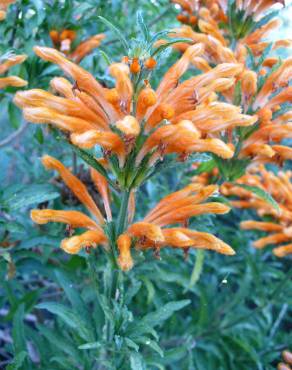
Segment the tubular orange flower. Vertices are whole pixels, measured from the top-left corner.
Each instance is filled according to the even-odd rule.
[[[67,253],[71,254],[75,254],[79,253],[82,248],[91,247],[96,248],[97,245],[105,242],[106,240],[104,233],[100,231],[94,230],[95,231],[88,231],[80,235],[69,238],[63,239],[61,243],[61,249],[62,249]]]
[[[104,219],[100,211],[96,205],[92,198],[88,192],[84,184],[75,176],[60,162],[56,159],[50,156],[46,155],[42,158],[42,162],[46,169],[55,170],[58,172],[64,182],[78,199],[82,203],[83,203],[88,210],[93,214],[101,225],[104,223]]]
[[[131,239],[129,235],[125,234],[121,234],[118,238],[117,241],[117,245],[119,252],[118,263],[121,269],[124,271],[130,270],[133,266],[133,260],[131,256],[130,250],[131,246]]]
[[[109,188],[108,183],[104,176],[103,176],[98,172],[92,168],[90,170],[91,178],[93,182],[101,196],[103,200],[104,205],[106,214],[107,216],[107,220],[110,221],[112,220],[112,215],[110,206],[109,193]]]
[[[226,213],[230,208],[220,203],[201,203],[205,200],[218,189],[214,184],[206,187],[196,184],[191,184],[182,189],[167,196],[160,201],[153,210],[150,211],[143,220],[130,225],[124,234],[119,237],[118,242],[118,247],[120,251],[119,262],[122,269],[128,269],[132,264],[132,259],[130,253],[130,248],[132,241],[138,249],[153,249],[158,252],[160,248],[166,247],[186,249],[190,248],[209,249],[223,254],[230,255],[235,254],[234,250],[228,245],[211,234],[200,232],[183,227],[163,228],[164,226],[182,222],[183,223],[193,216],[204,213]]]
[[[137,149],[133,162],[138,166],[150,151],[158,149],[156,153],[147,156],[149,167],[169,153],[176,153],[179,158],[184,158],[195,152],[211,152],[223,158],[231,158],[234,153],[232,146],[221,140],[226,129],[252,125],[256,120],[256,116],[252,117],[242,114],[239,109],[229,104],[214,102],[215,91],[224,91],[235,83],[235,79],[242,71],[242,65],[235,63],[221,64],[205,73],[180,83],[179,80],[190,65],[192,60],[203,53],[202,43],[189,48],[180,59],[166,73],[156,91],[150,88],[149,82],[145,80],[145,87],[138,90],[134,97],[134,88],[131,81],[131,72],[127,63],[115,63],[109,66],[109,73],[115,78],[115,87],[111,89],[104,87],[91,75],[83,69],[67,59],[55,49],[43,47],[35,47],[35,52],[45,60],[58,64],[75,82],[74,84],[63,78],[54,78],[50,84],[60,96],[37,89],[17,93],[14,100],[16,104],[22,108],[26,119],[35,123],[49,123],[64,131],[69,131],[73,144],[85,148],[91,148],[99,144],[104,150],[104,154],[108,159],[117,154],[120,168],[124,166],[131,154]],[[136,146],[136,139],[140,144]],[[159,127],[164,122],[165,126]],[[214,137],[215,132],[218,137]]]
[[[55,48],[65,53],[72,60],[77,63],[80,63],[83,58],[89,54],[96,48],[100,45],[101,41],[105,38],[105,34],[98,34],[91,37],[79,43],[74,47],[73,42],[78,35],[74,30],[67,29],[60,32],[56,30],[51,30],[49,34]]]
[[[62,240],[61,247],[66,253],[73,254],[79,253],[82,248],[89,247],[95,247],[99,244],[108,245],[108,240],[100,225],[104,224],[104,219],[93,199],[82,182],[76,177],[60,162],[54,158],[49,156],[43,156],[43,165],[48,169],[56,169],[65,183],[73,193],[98,221],[98,223],[83,213],[78,211],[71,210],[65,211],[48,209],[36,210],[31,210],[31,217],[33,221],[39,224],[46,224],[49,222],[53,222],[64,223],[68,225],[72,228],[85,228],[89,230],[80,235],[67,238]],[[98,176],[92,169],[92,178],[102,197],[109,221],[111,218],[111,212],[109,208],[109,203],[106,180]]]
[[[71,138],[72,143],[82,148],[91,148],[97,144],[101,146],[105,149],[113,152],[118,155],[121,167],[124,165],[125,159],[125,145],[121,138],[116,134],[112,132],[107,132],[95,130],[88,130],[85,132],[80,134],[76,133],[71,134],[70,138]]]
[[[280,210],[277,212],[272,204],[260,198],[247,189],[243,189],[233,184],[226,183],[220,188],[224,195],[241,197],[241,201],[231,201],[232,205],[239,208],[254,208],[260,217],[267,215],[273,218],[270,222],[249,220],[241,222],[240,227],[245,230],[260,230],[269,234],[265,237],[261,238],[254,243],[255,248],[263,248],[268,245],[275,244],[275,245],[290,242],[290,243],[273,249],[273,253],[279,257],[283,257],[291,253],[292,226],[291,222],[292,212],[292,185],[290,181],[292,174],[290,171],[284,172],[279,172],[278,176],[268,171],[266,171],[263,165],[250,169],[249,173],[237,180],[238,185],[255,186],[271,194],[277,202]]]
[[[39,224],[46,224],[49,222],[55,222],[64,223],[69,225],[73,227],[73,228],[82,227],[94,230],[100,228],[96,223],[83,213],[76,211],[60,211],[48,209],[44,209],[40,210],[31,210],[31,217],[33,221]]]
[[[20,55],[8,54],[3,56],[2,55],[2,59],[0,56],[0,75],[5,73],[12,67],[25,61],[27,57],[26,55]],[[27,85],[26,81],[16,76],[8,76],[4,77],[0,77],[0,89],[2,89],[8,86],[19,87],[23,87]]]

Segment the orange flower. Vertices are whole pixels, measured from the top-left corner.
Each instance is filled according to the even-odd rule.
[[[292,235],[292,225],[291,221],[292,213],[292,185],[290,181],[292,175],[290,171],[284,172],[279,172],[278,176],[268,171],[261,165],[254,169],[250,169],[249,173],[236,181],[240,184],[258,187],[271,194],[278,204],[279,208],[279,212],[276,211],[273,205],[260,198],[250,191],[239,187],[233,184],[226,183],[220,188],[224,195],[241,197],[241,201],[231,201],[232,205],[239,208],[254,208],[260,217],[268,215],[273,219],[270,221],[256,221],[250,220],[241,222],[240,227],[245,230],[260,230],[269,234],[265,237],[259,239],[253,244],[257,248],[263,248],[268,245],[274,244],[275,245],[289,242],[289,244],[280,246],[273,249],[273,253],[280,258],[292,253],[291,245]]]
[[[233,147],[221,139],[226,129],[252,125],[256,120],[256,116],[252,117],[241,113],[240,109],[228,104],[213,102],[216,96],[215,92],[225,91],[235,83],[235,79],[242,71],[242,64],[225,63],[181,83],[178,82],[190,65],[193,58],[198,57],[203,51],[202,43],[190,47],[178,61],[166,72],[155,92],[146,79],[145,86],[134,93],[129,65],[125,63],[115,63],[109,66],[109,73],[115,78],[115,87],[110,89],[101,85],[92,75],[66,58],[57,50],[44,47],[35,47],[35,52],[43,59],[57,64],[76,82],[72,85],[66,78],[54,78],[51,82],[52,87],[61,97],[39,89],[35,89],[17,93],[14,102],[23,109],[24,116],[27,120],[36,123],[49,123],[64,131],[68,131],[73,144],[85,148],[93,148],[96,144],[102,147],[107,158],[116,155],[121,169],[127,162],[128,157],[137,148],[135,162],[138,167],[145,155],[151,152],[147,158],[150,166],[169,153],[176,153],[179,158],[184,158],[195,152],[212,152],[223,158],[231,158],[234,153]],[[146,140],[143,145],[144,136]]]
[[[46,169],[52,170],[56,170],[59,174],[64,182],[69,188],[73,193],[86,208],[91,212],[101,225],[104,223],[104,219],[100,211],[96,205],[94,201],[88,192],[84,184],[65,167],[61,162],[54,158],[46,155],[42,158],[42,162]]]
[[[59,32],[59,31],[55,30],[51,30],[49,34],[55,48],[65,53],[72,60],[77,63],[80,63],[83,58],[89,54],[96,48],[100,45],[101,41],[105,38],[105,34],[98,34],[91,37],[79,43],[74,47],[73,42],[76,39],[77,35],[75,31],[68,29]]]
[[[130,248],[133,242],[137,249],[153,249],[156,251],[162,248],[166,247],[186,249],[190,248],[209,249],[223,254],[232,255],[235,253],[233,249],[225,243],[211,234],[200,232],[183,227],[163,228],[172,224],[184,223],[190,218],[194,216],[207,213],[222,214],[229,211],[229,207],[220,203],[202,203],[218,189],[214,184],[206,187],[196,184],[192,184],[163,198],[146,216],[143,220],[130,225],[126,231],[118,240],[118,246],[120,253],[118,261],[120,267],[124,270],[131,268],[133,262],[130,253]]]
[[[192,184],[163,198],[146,216],[143,220],[132,223],[134,215],[135,202],[133,190],[130,195],[128,209],[128,216],[129,226],[114,240],[109,241],[100,225],[104,224],[104,219],[95,203],[83,183],[72,174],[61,162],[49,156],[43,156],[43,163],[47,169],[57,170],[62,179],[72,192],[89,211],[96,220],[89,217],[82,212],[70,210],[63,211],[49,209],[31,210],[31,219],[38,224],[46,224],[50,222],[64,223],[70,226],[71,230],[75,228],[84,228],[88,230],[79,235],[71,236],[62,240],[61,247],[66,253],[73,254],[79,253],[82,249],[95,248],[99,245],[104,246],[108,250],[109,244],[115,243],[118,251],[117,262],[122,270],[126,271],[132,268],[133,264],[131,249],[132,245],[139,249],[145,249],[152,248],[157,250],[163,247],[180,248],[197,248],[214,250],[219,253],[230,255],[235,253],[232,248],[211,234],[191,230],[185,227],[163,228],[180,223],[184,224],[193,216],[209,213],[216,214],[223,214],[229,211],[229,207],[221,203],[205,203],[208,197],[218,190],[216,184],[204,187],[198,184]],[[91,168],[91,178],[103,201],[108,222],[112,222],[112,216],[110,205],[109,190],[107,180],[95,170]],[[106,167],[107,163],[102,159],[98,159],[99,163]]]
[[[93,231],[88,231],[80,235],[71,237],[69,238],[63,239],[61,243],[61,248],[67,253],[71,254],[75,254],[79,253],[82,248],[90,247],[95,248],[99,244],[104,243],[106,240],[104,233],[100,231],[95,230]]]
[[[130,270],[133,266],[133,260],[130,252],[131,244],[131,239],[129,235],[125,234],[121,234],[118,238],[117,241],[117,245],[119,252],[118,263],[121,269],[124,271]]]
[[[61,247],[66,253],[73,254],[79,253],[82,248],[89,247],[95,247],[100,244],[107,245],[108,241],[100,225],[104,225],[104,219],[96,204],[83,183],[75,176],[60,162],[54,158],[46,155],[43,158],[42,162],[47,169],[53,169],[58,171],[62,179],[71,191],[90,212],[94,219],[91,218],[81,212],[72,210],[61,211],[63,210],[42,209],[40,210],[36,209],[31,211],[31,217],[33,221],[39,224],[46,224],[49,222],[53,222],[64,223],[68,225],[73,229],[78,228],[84,228],[89,230],[82,234],[63,239],[61,243]],[[111,218],[111,213],[109,209],[109,204],[106,180],[98,176],[92,169],[92,178],[102,197],[109,222]]]
[[[5,73],[12,67],[25,61],[27,57],[26,55],[20,55],[8,54],[3,56],[2,55],[2,59],[0,56],[0,75]],[[8,76],[6,77],[0,77],[0,89],[2,89],[8,86],[18,87],[22,87],[27,85],[27,82],[20,78],[16,76]]]

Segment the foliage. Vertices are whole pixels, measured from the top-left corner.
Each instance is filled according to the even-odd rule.
[[[71,146],[49,128],[41,128],[35,125],[27,127],[7,145],[1,145],[1,141],[24,125],[20,112],[11,102],[15,88],[7,88],[0,92],[1,115],[0,166],[0,312],[0,368],[53,370],[64,369],[193,369],[200,370],[229,369],[244,370],[249,369],[272,370],[280,360],[280,353],[292,343],[291,327],[292,279],[291,259],[278,259],[268,251],[253,250],[251,243],[257,236],[239,229],[239,221],[249,218],[250,212],[234,209],[227,215],[216,217],[212,215],[202,216],[190,221],[197,230],[212,232],[234,248],[237,253],[234,257],[217,255],[209,251],[193,250],[184,256],[181,251],[162,250],[160,257],[149,252],[135,252],[136,268],[126,273],[121,272],[101,249],[70,256],[60,251],[59,245],[67,230],[58,224],[35,226],[28,217],[31,207],[62,209],[82,209],[75,198],[60,182],[58,178],[53,178],[40,166],[39,157],[45,153],[52,153],[73,169],[76,174],[84,175],[89,165],[102,172],[100,165],[89,152]],[[166,0],[148,1],[77,1],[69,0],[59,1],[19,0],[9,8],[6,21],[0,24],[0,52],[15,51],[28,54],[28,59],[21,65],[13,67],[14,74],[28,80],[30,88],[48,88],[49,81],[58,74],[57,68],[38,59],[31,50],[34,45],[51,45],[49,30],[73,28],[81,39],[105,31],[107,38],[101,46],[80,63],[100,80],[110,82],[105,71],[109,60],[119,60],[125,53],[125,47],[137,53],[150,44],[149,55],[160,56],[158,71],[166,71],[176,56],[176,52],[170,53],[170,43],[187,40],[173,40],[157,49],[153,47],[158,38],[167,35],[164,31],[151,40],[152,34],[176,26],[173,7]],[[222,166],[227,178],[232,181],[244,173],[247,163],[238,159],[227,161],[213,156],[196,158],[201,163],[198,169],[190,171],[189,164],[165,163],[161,167],[143,174],[143,181],[138,199],[137,219],[154,206],[161,197],[187,184],[192,175],[210,171],[216,166]],[[259,189],[249,187],[259,196],[277,207],[273,198]],[[233,13],[231,29],[236,26],[238,14],[232,6],[229,11]],[[134,173],[129,165],[130,179],[139,179],[139,173]],[[256,25],[247,19],[245,29]],[[120,205],[120,199],[114,199],[116,204]]]

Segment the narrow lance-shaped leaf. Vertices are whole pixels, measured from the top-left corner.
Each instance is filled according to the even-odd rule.
[[[102,21],[106,26],[112,30],[112,31],[121,42],[125,50],[126,54],[128,53],[129,47],[129,46],[121,31],[109,21],[103,17],[102,16],[98,16],[98,19]]]
[[[274,207],[277,211],[278,212],[280,212],[279,206],[278,204],[272,196],[267,192],[262,189],[255,186],[253,186],[242,184],[235,183],[235,185],[247,190],[253,193],[259,197],[260,198],[264,200]]]
[[[138,11],[137,14],[137,23],[142,32],[143,35],[146,42],[148,43],[150,38],[150,34],[147,26],[144,21],[143,16],[141,11]]]

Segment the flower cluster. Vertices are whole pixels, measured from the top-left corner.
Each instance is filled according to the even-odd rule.
[[[135,150],[134,162],[136,167],[146,160],[150,166],[166,154],[174,153],[183,158],[194,152],[211,152],[222,158],[232,158],[234,150],[222,140],[212,136],[225,129],[241,126],[250,126],[255,122],[255,118],[241,113],[239,109],[229,104],[214,101],[217,91],[222,91],[234,84],[234,79],[242,70],[242,65],[233,63],[221,64],[207,72],[180,83],[179,80],[187,69],[192,58],[203,52],[202,44],[196,44],[188,49],[177,63],[169,68],[155,92],[146,79],[139,90],[133,83],[133,76],[128,65],[122,62],[110,65],[109,72],[116,82],[114,88],[103,87],[92,75],[66,58],[57,50],[44,47],[35,47],[35,52],[44,59],[58,64],[73,80],[73,84],[64,78],[54,78],[51,83],[52,87],[60,96],[38,89],[18,92],[15,97],[15,103],[23,109],[24,116],[29,122],[51,124],[64,131],[69,132],[72,143],[82,148],[91,148],[98,144],[103,148],[106,157],[117,156],[120,168],[124,167],[127,159],[134,159],[132,154]],[[204,124],[201,124],[203,116]]]
[[[79,42],[77,40],[77,32],[70,29],[66,29],[61,31],[53,30],[50,31],[50,37],[55,48],[67,55],[70,59],[76,63],[79,63],[83,58],[89,54],[96,48],[100,45],[101,41],[105,38],[105,34],[98,34],[91,37],[83,41]]]
[[[291,138],[291,110],[286,105],[292,101],[292,90],[290,84],[292,73],[292,57],[283,61],[276,57],[268,57],[269,51],[282,47],[291,47],[291,40],[280,40],[273,43],[263,41],[271,29],[279,26],[279,22],[274,13],[269,13],[275,4],[283,5],[282,1],[262,1],[258,2],[248,1],[224,2],[226,1],[206,1],[203,5],[196,1],[172,1],[181,5],[185,13],[191,14],[195,13],[198,20],[196,27],[184,26],[173,30],[172,37],[185,37],[191,39],[194,43],[201,42],[204,46],[204,53],[198,57],[192,59],[191,63],[195,68],[206,72],[211,69],[211,65],[223,63],[242,63],[244,67],[241,73],[235,77],[236,81],[229,89],[224,90],[221,94],[226,102],[240,106],[243,113],[252,115],[255,119],[255,124],[250,127],[241,127],[227,130],[226,134],[229,145],[234,147],[235,153],[233,160],[234,166],[230,165],[231,170],[227,175],[219,162],[218,167],[223,178],[231,178],[236,171],[232,168],[240,165],[246,168],[249,164],[266,163],[273,163],[281,166],[284,161],[292,158],[292,151],[290,147],[280,144],[283,139]],[[180,43],[173,46],[184,52],[189,47],[189,43]],[[240,27],[245,36],[240,37],[233,28]],[[240,160],[235,163],[235,159]]]
[[[292,226],[291,222],[292,212],[292,186],[291,179],[292,175],[291,171],[279,172],[276,176],[273,172],[267,171],[262,164],[258,168],[251,171],[238,180],[235,184],[225,183],[221,186],[221,191],[223,195],[240,197],[242,199],[230,201],[233,207],[244,209],[255,209],[259,217],[265,220],[259,221],[250,220],[241,222],[241,228],[246,230],[250,229],[263,231],[268,233],[269,235],[258,240],[253,244],[257,248],[263,248],[268,245],[285,243],[273,249],[273,253],[280,258],[292,253]],[[258,196],[253,192],[249,190],[249,187],[256,187],[270,194],[278,204],[278,209],[270,202]]]
[[[269,44],[264,40],[269,33],[281,24],[274,10],[285,5],[284,0],[262,0],[258,1],[240,0],[233,1],[227,0],[208,0],[203,4],[196,0],[172,0],[172,2],[180,5],[182,9],[182,13],[178,15],[178,20],[185,25],[181,27],[181,32],[186,33],[196,42],[198,42],[199,33],[209,36],[205,39],[208,44],[208,38],[214,43],[219,42],[223,47],[238,41],[236,48],[239,53],[243,46],[248,46],[255,55],[259,55],[266,47]],[[291,40],[282,40],[274,47],[291,45]]]
[[[131,248],[135,246],[138,250],[152,249],[157,253],[162,247],[181,248],[185,250],[192,248],[209,249],[224,254],[231,255],[235,253],[231,247],[211,234],[200,232],[183,227],[164,228],[174,224],[185,224],[189,218],[204,214],[223,214],[229,211],[229,207],[223,204],[214,202],[202,203],[217,190],[217,186],[211,185],[206,187],[192,184],[163,198],[146,216],[143,220],[133,223],[135,208],[135,196],[132,190],[127,215],[129,225],[124,232],[116,236],[117,247],[119,255],[117,260],[121,270],[130,270],[134,264],[131,254]],[[103,201],[106,220],[83,183],[67,168],[55,158],[45,155],[42,160],[44,166],[48,169],[57,171],[67,186],[91,214],[91,218],[81,212],[72,210],[68,211],[47,209],[37,210],[32,210],[31,217],[37,224],[45,224],[49,222],[60,222],[68,225],[71,232],[71,236],[62,241],[61,248],[66,252],[72,254],[78,253],[83,248],[95,248],[98,244],[109,250],[110,241],[103,229],[105,222],[110,222],[112,218],[110,203],[110,193],[108,184],[105,178],[92,168],[90,172],[92,181]],[[80,235],[72,236],[75,228],[84,228],[88,230]]]
[[[149,80],[141,80],[141,75],[153,68],[142,63],[138,72],[131,67],[135,59],[124,57],[122,62],[111,64],[108,69],[115,82],[115,86],[111,88],[103,86],[89,73],[66,58],[57,50],[44,47],[35,47],[36,54],[45,60],[58,64],[73,82],[57,76],[50,82],[55,94],[37,89],[19,92],[15,96],[15,103],[22,108],[25,119],[33,123],[50,124],[65,132],[72,145],[79,147],[83,154],[89,155],[85,149],[101,148],[103,157],[98,159],[91,157],[94,165],[91,171],[91,178],[103,201],[104,212],[100,211],[84,184],[56,159],[48,156],[43,157],[43,163],[46,168],[57,170],[65,183],[91,214],[92,218],[78,211],[33,210],[31,216],[36,223],[43,224],[52,221],[68,224],[72,228],[86,228],[87,232],[62,240],[61,248],[69,253],[77,253],[84,247],[103,245],[106,249],[114,242],[119,252],[117,262],[123,270],[131,269],[133,262],[130,251],[132,246],[142,250],[151,248],[157,251],[162,247],[211,249],[224,254],[234,254],[233,249],[211,234],[199,232],[185,227],[187,222],[191,217],[207,213],[220,214],[228,212],[230,208],[220,202],[205,203],[206,199],[219,189],[215,186],[190,185],[162,199],[154,209],[147,214],[143,220],[133,223],[135,208],[135,190],[154,171],[157,164],[170,154],[176,155],[179,160],[184,160],[193,153],[202,152],[211,152],[224,159],[231,158],[234,153],[233,148],[216,135],[231,128],[254,125],[255,118],[244,114],[231,104],[216,101],[216,92],[230,88],[234,82],[235,78],[242,70],[242,65],[235,63],[225,63],[180,83],[180,79],[189,67],[191,60],[203,52],[203,44],[197,44],[190,47],[182,56],[165,74],[156,90],[152,89]],[[122,224],[116,224],[113,241],[106,232],[107,225],[113,221],[110,203],[110,186],[116,191],[121,192],[128,197],[122,218]],[[175,227],[165,228],[170,225]]]
[[[15,65],[20,64],[26,59],[26,55],[16,55],[11,53],[7,53],[0,57],[0,75],[4,75],[9,69]],[[22,87],[27,85],[27,82],[20,78],[16,76],[1,76],[0,79],[0,89],[2,89],[8,86],[18,87]]]

